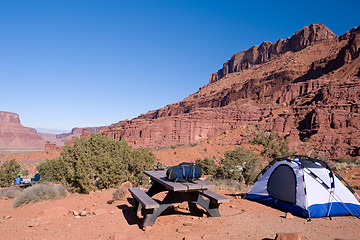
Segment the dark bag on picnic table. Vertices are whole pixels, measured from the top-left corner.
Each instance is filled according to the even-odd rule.
[[[201,177],[202,172],[201,171],[201,167],[194,163],[190,163],[184,162],[176,166],[171,167],[167,170],[166,175],[169,180],[175,182],[191,182],[197,180]]]

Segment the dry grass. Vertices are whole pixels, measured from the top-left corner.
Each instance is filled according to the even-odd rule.
[[[17,197],[23,190],[19,188],[15,187],[8,187],[4,188],[1,188],[0,191],[0,199],[4,199],[2,198],[9,199],[13,199]]]
[[[45,184],[38,184],[34,186],[30,187],[26,189],[19,195],[18,195],[14,201],[13,207],[15,208],[26,205],[26,204],[33,203],[41,201],[55,199],[66,196],[66,192],[65,188],[61,185],[56,185],[48,183],[43,183]]]
[[[124,200],[127,192],[127,189],[125,188],[119,187],[121,188],[116,189],[113,194],[113,201],[122,200]]]
[[[223,179],[225,180],[212,180],[212,181],[216,186],[219,189],[226,189],[238,191],[242,191],[248,189],[248,186],[245,184],[239,181],[235,180],[227,179]]]

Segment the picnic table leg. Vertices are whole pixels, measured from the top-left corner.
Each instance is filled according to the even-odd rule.
[[[136,212],[141,210],[142,208],[142,207],[138,200],[134,197],[133,198],[134,202],[135,202],[133,207],[133,211]]]
[[[217,203],[207,199],[204,199],[199,193],[196,203],[203,207],[209,214],[212,217],[219,217],[221,216],[219,210],[219,205],[221,205]]]
[[[146,213],[144,213],[144,217],[143,226],[151,226],[153,225],[160,214],[169,207],[171,206],[170,202],[169,204],[161,204],[160,207],[155,209],[151,209],[151,211],[146,211]]]
[[[157,182],[153,182],[152,186],[149,189],[146,193],[151,197],[157,194],[158,193],[165,191],[168,191],[165,187]]]
[[[163,212],[164,211],[173,204],[176,203],[180,203],[186,201],[190,201],[195,202],[198,197],[199,193],[197,192],[177,192],[169,191],[169,192],[160,204],[160,207],[153,210],[153,212],[146,212],[144,218],[143,226],[150,226],[154,224],[158,216],[160,216]]]

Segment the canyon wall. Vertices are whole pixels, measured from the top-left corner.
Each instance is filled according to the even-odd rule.
[[[268,42],[236,54],[216,73],[211,75],[209,83],[196,92],[178,103],[170,104],[163,108],[143,114],[132,120],[128,120],[100,128],[100,133],[118,140],[125,139],[135,147],[144,147],[157,148],[182,144],[186,145],[203,141],[225,131],[233,129],[243,125],[260,125],[269,130],[274,130],[285,136],[294,150],[299,146],[308,144],[317,149],[336,157],[347,154],[353,156],[359,156],[359,104],[360,60],[359,56],[360,48],[360,26],[338,37],[323,25],[312,24],[295,33],[292,37],[272,43]]]

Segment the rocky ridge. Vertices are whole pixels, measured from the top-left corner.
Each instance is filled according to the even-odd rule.
[[[179,102],[142,115],[135,119],[123,121],[109,126],[100,128],[100,132],[115,139],[125,139],[136,147],[158,147],[197,143],[213,137],[222,132],[244,125],[261,124],[265,129],[277,131],[288,139],[294,149],[305,143],[314,145],[320,150],[328,153],[335,157],[346,154],[357,157],[359,153],[359,124],[360,60],[359,56],[360,48],[360,27],[355,28],[339,37],[334,34],[324,25],[312,24],[295,33],[292,37],[272,43],[266,42],[250,49],[236,54],[216,73],[210,76],[210,81],[197,92]]]

